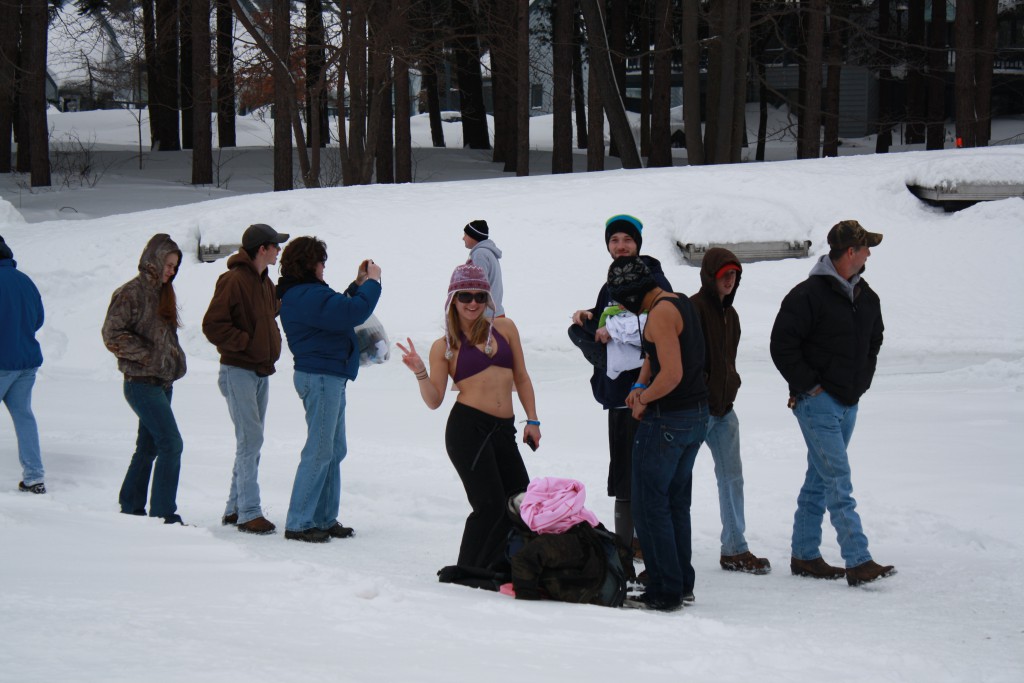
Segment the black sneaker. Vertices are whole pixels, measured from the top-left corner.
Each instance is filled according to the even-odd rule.
[[[683,599],[676,599],[674,600],[666,598],[652,597],[650,593],[646,592],[635,598],[627,598],[624,604],[625,606],[647,610],[666,612],[675,612],[683,609],[684,605]]]
[[[330,537],[342,539],[354,536],[354,528],[346,527],[336,522],[333,526],[323,531],[325,531]]]
[[[27,486],[23,481],[19,483],[19,491],[24,492],[36,494],[45,494],[46,490],[45,486],[42,482]]]
[[[176,524],[186,526],[182,519],[180,515],[176,514],[172,514],[164,517],[163,516],[164,524]]]
[[[312,543],[324,543],[331,540],[331,535],[326,531],[314,527],[305,530],[299,531],[286,530],[284,535],[287,540],[294,540]]]

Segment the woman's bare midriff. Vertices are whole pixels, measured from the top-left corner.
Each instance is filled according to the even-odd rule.
[[[512,396],[513,382],[513,373],[511,369],[492,366],[475,375],[464,379],[457,384],[459,394],[456,401],[463,404],[499,418],[508,418],[514,415]],[[451,367],[454,368],[457,357],[452,359]]]

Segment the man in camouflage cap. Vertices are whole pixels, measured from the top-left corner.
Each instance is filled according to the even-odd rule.
[[[794,575],[828,579],[846,578],[851,587],[895,574],[895,567],[878,565],[872,558],[852,493],[850,462],[847,450],[855,425],[859,399],[870,387],[884,335],[879,297],[861,277],[872,248],[880,244],[883,235],[866,231],[856,220],[845,220],[835,224],[826,237],[831,251],[817,261],[806,280],[794,287],[783,300],[771,334],[771,358],[789,385],[789,405],[798,421],[808,449],[808,467],[798,499],[793,528],[791,570]],[[826,509],[836,530],[845,569],[828,565],[820,554],[821,529]]]

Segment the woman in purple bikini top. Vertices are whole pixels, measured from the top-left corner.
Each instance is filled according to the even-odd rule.
[[[532,440],[536,446],[541,440],[533,385],[526,367],[518,330],[511,318],[494,318],[494,305],[489,293],[489,284],[483,270],[470,263],[457,266],[452,276],[445,307],[445,335],[434,342],[429,353],[430,372],[410,339],[407,346],[398,345],[403,354],[403,363],[417,375],[421,396],[429,408],[435,409],[442,404],[450,376],[459,392],[457,402],[498,418],[511,418],[514,414],[512,395],[514,389],[526,413],[527,423],[522,431],[523,441]]]

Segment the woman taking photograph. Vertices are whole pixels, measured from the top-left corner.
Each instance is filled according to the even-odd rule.
[[[381,268],[371,261],[362,261],[355,279],[344,293],[335,292],[323,281],[327,252],[325,243],[314,236],[293,239],[282,252],[277,294],[281,299],[281,321],[294,361],[294,386],[303,403],[307,427],[307,438],[300,457],[287,514],[285,539],[319,543],[352,536],[353,530],[338,523],[341,490],[340,465],[347,452],[345,429],[346,383],[355,379],[359,368],[360,348],[354,328],[370,318],[381,294]]]
[[[186,373],[185,355],[178,341],[177,330],[181,326],[172,282],[180,266],[182,252],[168,234],[158,234],[149,239],[138,264],[139,275],[114,291],[102,329],[103,344],[118,358],[118,368],[124,375],[123,391],[126,400],[139,419],[136,447],[119,494],[121,513],[145,516],[148,490],[152,471],[152,488],[149,500],[149,517],[162,517],[167,524],[183,522],[177,512],[176,497],[183,444],[171,407],[172,384]]]
[[[403,363],[415,373],[423,401],[432,410],[441,406],[450,376],[459,392],[448,421],[445,438],[448,455],[463,483],[472,511],[466,521],[458,558],[459,567],[487,568],[502,558],[511,522],[506,511],[506,501],[512,495],[525,491],[529,483],[529,477],[516,443],[512,391],[516,390],[527,417],[523,441],[535,450],[541,439],[533,386],[526,367],[518,330],[510,318],[494,318],[494,306],[485,272],[477,266],[467,263],[457,267],[452,275],[445,306],[446,324],[445,336],[436,340],[430,349],[430,374],[411,340],[407,340],[408,348],[398,345],[403,353]]]

